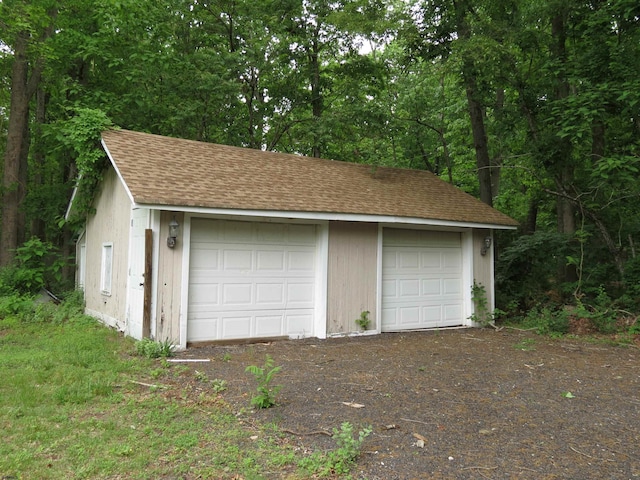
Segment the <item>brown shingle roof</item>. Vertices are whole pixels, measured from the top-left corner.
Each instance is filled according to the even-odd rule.
[[[371,166],[192,141],[124,130],[112,130],[103,132],[103,142],[133,197],[135,202],[141,204],[232,209],[376,215],[407,217],[445,221],[511,226],[518,225],[514,220],[426,171]]]

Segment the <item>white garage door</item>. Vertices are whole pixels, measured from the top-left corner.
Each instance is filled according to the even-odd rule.
[[[314,225],[301,225],[193,219],[191,225],[190,273],[187,336],[188,342],[230,339],[281,336],[307,336],[312,334],[315,297],[316,229]]]
[[[382,331],[388,331],[455,326],[463,325],[462,253],[460,233],[384,229],[383,235],[382,284]]]

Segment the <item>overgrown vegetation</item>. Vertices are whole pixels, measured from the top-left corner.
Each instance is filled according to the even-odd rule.
[[[226,478],[233,475],[245,478],[263,478],[264,472],[286,471],[290,478],[306,478],[305,474],[296,474],[299,459],[291,447],[268,440],[273,434],[254,424],[249,432],[218,397],[225,388],[224,380],[213,380],[211,394],[203,394],[171,383],[171,379],[185,374],[184,366],[171,364],[163,360],[130,355],[136,348],[134,342],[82,314],[81,296],[68,294],[61,305],[35,303],[29,300],[0,312],[0,422],[3,426],[3,440],[0,444],[0,471],[5,478],[72,479],[99,478]],[[257,435],[265,440],[247,441],[250,435]],[[0,297],[0,305],[7,305],[6,297]]]
[[[351,469],[361,452],[362,445],[365,439],[371,434],[372,430],[370,426],[366,427],[361,430],[354,437],[354,426],[349,422],[343,422],[339,429],[333,428],[333,439],[335,440],[337,448],[326,452],[315,452],[301,461],[301,466],[307,470],[310,474],[322,476],[337,475],[341,476],[349,473]]]
[[[150,338],[145,338],[136,342],[135,346],[137,354],[150,359],[157,358],[166,358],[174,355],[174,344],[169,340],[156,341]]]
[[[251,405],[260,408],[270,408],[276,404],[276,396],[282,386],[271,385],[275,375],[281,370],[281,366],[274,366],[274,359],[269,355],[267,355],[263,366],[259,367],[255,365],[246,366],[245,372],[252,374],[257,382],[257,392],[251,399]]]
[[[484,285],[476,283],[475,279],[471,289],[471,294],[474,307],[474,313],[468,318],[478,325],[485,327],[493,324],[495,312],[490,309],[487,297],[486,289]]]
[[[50,242],[44,242],[37,237],[33,237],[16,249],[14,261],[10,266],[0,269],[0,295],[4,296],[19,295],[32,295],[51,285],[60,286],[62,279],[62,269],[68,261],[61,257],[56,248]]]

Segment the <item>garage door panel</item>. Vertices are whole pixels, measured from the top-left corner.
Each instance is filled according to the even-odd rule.
[[[311,225],[295,225],[291,224],[293,225],[288,225],[287,232],[287,243],[292,244],[304,245],[314,247],[316,242],[314,234],[315,230],[315,227]]]
[[[262,250],[256,252],[256,270],[259,272],[266,272],[270,273],[279,272],[281,273],[285,271],[285,253],[281,251],[272,251]]]
[[[305,251],[290,251],[288,254],[288,260],[287,264],[289,272],[294,272],[302,274],[309,274],[313,272],[315,268],[315,255],[313,252]]]
[[[399,294],[398,297],[406,299],[408,297],[416,297],[420,296],[420,281],[417,279],[400,279],[398,282],[399,289],[398,287]]]
[[[457,304],[453,304],[449,305],[443,305],[444,314],[443,316],[445,321],[450,322],[456,321],[460,319],[462,315],[462,309],[461,305]]]
[[[397,263],[399,270],[403,271],[414,270],[420,268],[420,255],[418,251],[401,251],[396,253],[398,258]]]
[[[286,329],[289,335],[298,336],[309,336],[313,330],[313,314],[308,312],[308,310],[288,310],[285,317],[285,323]]]
[[[252,253],[254,252],[243,250],[233,250],[229,249],[223,251],[223,265],[222,267],[224,271],[237,271],[250,270],[252,266]]]
[[[283,320],[283,315],[281,313],[276,315],[256,315],[255,320],[255,336],[264,337],[268,337],[281,335]]]
[[[219,222],[219,230],[224,233],[222,237],[225,242],[234,244],[241,243],[253,243],[254,239],[253,232],[253,224],[249,222],[244,222],[227,221],[223,222]]]
[[[462,292],[461,287],[462,287],[460,279],[457,278],[453,279],[446,279],[446,278],[442,280],[443,289],[442,292],[443,295],[454,295],[459,297],[457,298],[461,298]]]
[[[420,326],[420,307],[401,307],[398,309],[400,324],[401,326],[414,328]]]
[[[251,283],[227,283],[222,286],[222,306],[235,305],[251,305],[253,302],[253,294],[252,296],[253,289]]]
[[[202,270],[211,269],[216,270],[220,267],[218,263],[219,257],[219,249],[211,248],[204,244],[200,244],[198,248],[192,248],[192,256],[191,260],[192,264],[196,270]]]
[[[458,272],[462,267],[462,263],[461,252],[457,251],[452,251],[450,252],[443,252],[442,255],[443,270],[448,271],[453,271]]]
[[[268,224],[254,224],[255,236],[255,240],[259,243],[275,243],[280,244],[286,241],[285,231],[280,224]]]
[[[314,283],[288,283],[287,288],[287,303],[297,308],[305,307],[312,308],[314,301]]]
[[[438,326],[438,323],[442,317],[442,305],[437,305],[435,306],[429,306],[423,307],[422,311],[423,317],[423,321],[429,326]]]
[[[222,324],[222,339],[249,338],[251,334],[252,315],[246,314],[242,315],[239,311],[237,314],[233,315],[226,314],[222,316],[221,322]]]
[[[424,270],[440,271],[442,266],[441,264],[442,260],[442,256],[441,256],[440,252],[434,251],[436,252],[423,252],[421,256],[421,268]]]
[[[280,283],[258,283],[256,286],[256,305],[261,307],[274,306],[272,305],[282,306],[285,300],[284,297],[284,286]]]
[[[203,341],[208,340],[212,332],[218,332],[219,328],[220,316],[213,316],[208,313],[200,313],[194,312],[193,317],[190,311],[189,330],[190,341]]]
[[[421,283],[422,283],[422,295],[427,296],[438,296],[442,295],[442,283],[441,279],[438,278],[434,279],[423,279]]]
[[[192,219],[192,233],[191,254],[187,340],[192,341],[310,334],[313,330],[313,314],[315,306],[315,271],[316,259],[314,226]]]

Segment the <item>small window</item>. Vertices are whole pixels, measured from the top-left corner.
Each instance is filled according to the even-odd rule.
[[[113,246],[113,243],[104,243],[102,249],[101,277],[101,293],[105,295],[111,295],[112,281]]]

